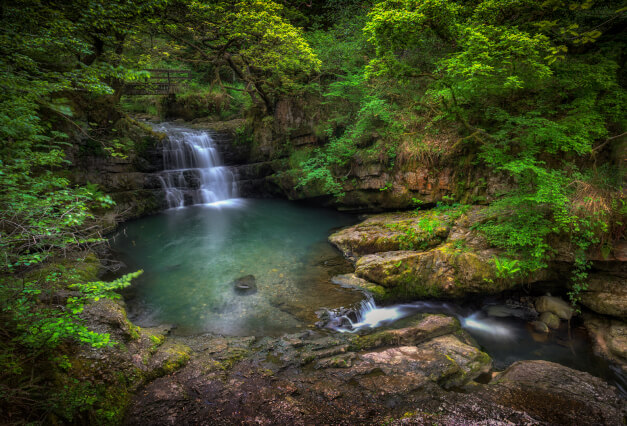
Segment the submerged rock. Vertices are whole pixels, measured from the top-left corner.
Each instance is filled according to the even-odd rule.
[[[539,333],[547,333],[551,332],[548,326],[545,322],[541,321],[534,321],[530,323],[531,326],[534,330],[535,331]]]
[[[235,280],[232,284],[234,289],[237,294],[243,295],[252,294],[257,291],[256,278],[252,275],[246,275]]]
[[[556,315],[551,312],[544,312],[540,315],[539,319],[542,323],[546,324],[549,328],[554,329],[558,329],[560,326],[560,318]]]
[[[574,311],[572,307],[566,302],[560,298],[551,296],[543,296],[536,299],[535,305],[536,309],[540,313],[550,312],[554,314],[558,317],[565,320],[570,320],[573,315]]]

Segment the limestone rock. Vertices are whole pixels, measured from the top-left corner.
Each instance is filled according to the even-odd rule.
[[[428,221],[429,225],[433,223],[437,224],[435,229],[426,229],[420,224],[428,215],[432,216],[431,212],[422,212],[420,213],[389,213],[372,216],[361,223],[341,230],[329,236],[329,241],[337,247],[348,257],[355,260],[361,256],[368,254],[412,248],[423,248],[434,247],[443,241],[451,229],[443,214]]]
[[[352,288],[366,291],[374,297],[377,302],[386,302],[390,298],[384,287],[361,278],[354,274],[335,275],[331,280],[335,284],[348,288]]]
[[[588,287],[586,291],[582,293],[581,302],[583,305],[600,314],[608,315],[621,318],[627,318],[627,279],[617,276],[607,274],[591,275],[588,281]]]
[[[356,274],[361,277],[385,287],[387,292],[394,295],[400,300],[409,300],[421,297],[444,297],[451,298],[460,297],[474,293],[497,293],[512,288],[518,284],[514,281],[495,280],[495,271],[490,261],[491,252],[458,251],[449,244],[445,244],[426,252],[406,251],[398,251],[373,254],[362,257],[356,264]]]
[[[573,308],[566,302],[560,298],[552,296],[543,296],[536,299],[535,305],[536,309],[539,313],[550,312],[562,319],[570,320],[574,312]]]

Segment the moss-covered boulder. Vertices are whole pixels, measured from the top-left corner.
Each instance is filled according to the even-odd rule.
[[[500,280],[496,278],[496,272],[489,256],[484,253],[458,250],[450,244],[445,244],[433,249],[421,252],[413,251],[400,251],[379,253],[365,256],[359,259],[356,264],[356,275],[384,287],[388,293],[392,294],[398,299],[407,299],[429,297],[459,298],[474,293],[480,293],[487,294],[500,292],[514,287],[518,283],[513,280]]]
[[[510,273],[514,268],[507,269],[502,250],[492,247],[488,242],[473,226],[482,220],[482,206],[452,206],[444,209],[401,213],[389,213],[372,216],[361,223],[341,230],[330,236],[329,240],[356,264],[355,276],[366,281],[356,283],[358,287],[364,288],[372,292],[376,300],[385,302],[411,300],[428,297],[447,298],[461,298],[475,294],[495,294],[518,287],[523,281],[521,274]],[[545,269],[524,277],[524,281],[529,283],[548,280],[553,276],[551,270]],[[516,259],[505,259],[515,265]]]
[[[363,255],[381,252],[412,249],[424,249],[437,246],[448,236],[451,224],[450,218],[446,214],[430,211],[422,212],[390,213],[377,215],[370,217],[360,224],[345,228],[331,235],[328,240],[337,247],[348,257],[354,260]]]

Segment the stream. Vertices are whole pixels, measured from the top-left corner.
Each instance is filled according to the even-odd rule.
[[[124,223],[110,240],[112,249],[131,271],[143,268],[144,272],[124,294],[130,319],[139,326],[149,327],[165,323],[174,325],[173,334],[194,335],[208,332],[234,336],[277,336],[313,328],[322,312],[331,313],[330,332],[359,332],[389,325],[403,318],[420,313],[442,313],[458,318],[462,326],[493,359],[495,368],[500,371],[518,360],[541,359],[555,362],[600,376],[614,384],[625,394],[626,380],[607,363],[594,355],[584,329],[580,327],[563,327],[547,336],[534,333],[528,326],[529,318],[494,303],[483,303],[472,307],[434,301],[424,301],[377,308],[374,301],[360,292],[334,284],[333,276],[352,272],[352,266],[326,240],[334,229],[356,223],[357,218],[352,215],[282,200],[239,199],[234,174],[222,164],[209,133],[164,125],[155,129],[166,132],[170,138],[163,147],[164,169],[160,177],[169,209],[159,214]],[[353,314],[340,313],[345,307],[350,307]],[[237,286],[246,281],[245,293]]]

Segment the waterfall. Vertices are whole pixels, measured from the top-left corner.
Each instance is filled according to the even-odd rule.
[[[175,127],[163,123],[154,129],[164,133],[168,136],[163,146],[163,162],[164,168],[159,177],[166,196],[167,208],[175,208],[198,204],[210,204],[238,197],[238,192],[236,180],[231,170],[223,165],[218,151],[211,136],[208,132]]]

